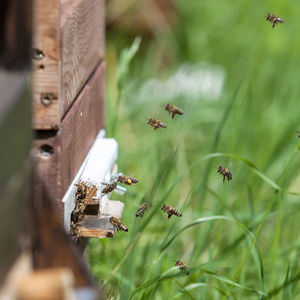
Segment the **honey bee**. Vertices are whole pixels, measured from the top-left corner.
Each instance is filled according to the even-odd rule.
[[[147,124],[148,124],[154,128],[154,130],[158,129],[159,128],[167,128],[167,126],[162,122],[158,120],[153,118],[149,118]]]
[[[82,200],[86,198],[93,199],[91,198],[96,197],[97,193],[97,187],[94,185],[87,185],[86,183],[82,182],[79,183],[74,185],[77,186],[75,196],[76,196],[76,200]]]
[[[152,207],[152,203],[148,202],[143,203],[141,206],[140,206],[136,212],[136,217],[141,217],[141,218],[143,217],[146,210],[151,208]]]
[[[117,181],[124,184],[129,185],[135,184],[138,183],[138,179],[132,177],[126,176],[120,176],[122,175],[118,176]]]
[[[113,191],[116,187],[117,186],[116,183],[110,183],[112,184],[104,183],[100,183],[104,185],[105,185],[105,186],[102,191],[102,195],[105,195]]]
[[[168,104],[165,106],[165,110],[166,110],[170,113],[172,113],[172,120],[176,114],[181,115],[185,114],[184,113],[184,111],[172,104]]]
[[[186,271],[186,275],[189,275],[190,269],[185,263],[179,260],[177,262],[176,260],[175,266],[179,268],[180,271]]]
[[[285,20],[283,18],[275,16],[275,15],[268,13],[266,16],[266,20],[270,22],[272,24],[272,28],[274,28],[277,24],[278,23],[285,23]]]
[[[225,176],[228,180],[228,183],[231,179],[232,181],[232,174],[227,168],[220,166],[219,167],[217,172],[221,174],[222,176],[223,174],[223,184],[225,181]]]
[[[173,215],[180,217],[183,215],[176,209],[170,206],[163,204],[162,208],[161,209],[168,214],[168,218],[169,218]]]
[[[117,230],[117,231],[121,230],[122,231],[128,232],[128,230],[127,226],[122,223],[121,222],[118,218],[112,217],[110,217],[109,221]]]
[[[300,131],[296,131],[298,134],[298,138],[300,138]]]
[[[82,182],[79,183],[74,185],[77,186],[75,194],[76,200],[80,200],[85,198],[86,196],[86,194],[87,186]]]

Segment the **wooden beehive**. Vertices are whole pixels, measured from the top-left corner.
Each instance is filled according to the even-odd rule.
[[[104,48],[105,42],[105,0],[55,0],[51,1],[35,0],[33,14],[33,123],[35,135],[33,146],[36,160],[33,185],[33,220],[32,224],[33,240],[33,260],[35,268],[56,267],[70,267],[75,277],[75,285],[80,286],[91,286],[93,282],[86,264],[79,256],[75,246],[67,234],[70,224],[71,211],[74,207],[75,195],[75,184],[82,169],[99,133],[105,126],[105,110],[104,106],[105,76]],[[85,211],[91,223],[104,217],[95,213],[95,206],[101,210],[101,203],[96,201],[88,204],[90,208],[94,205],[92,217],[90,211]],[[81,225],[81,236],[87,237],[96,236],[84,232]],[[117,210],[116,214],[122,213],[123,206],[119,205]],[[107,232],[114,231],[112,227],[106,224]],[[103,229],[101,222],[98,232]],[[55,240],[57,247],[52,247]]]

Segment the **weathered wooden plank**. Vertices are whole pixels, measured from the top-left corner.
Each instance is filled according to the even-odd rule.
[[[39,270],[25,276],[21,277],[17,283],[16,292],[16,299],[21,300],[70,300],[74,299],[74,277],[72,273],[69,269],[61,268],[56,268],[52,269]]]
[[[62,55],[61,60],[62,67],[60,109],[62,117],[69,107],[78,93],[90,76],[90,75],[104,55],[104,42],[105,20],[104,14],[105,4],[105,0],[61,0],[61,22],[62,44]]]
[[[60,36],[60,0],[45,1],[43,0],[34,0],[33,21],[33,71],[34,69],[33,76],[33,113],[34,111],[33,126],[36,129],[56,129],[59,127],[60,119],[60,107],[58,103],[60,87],[60,49],[61,45]],[[51,101],[47,101],[48,98],[52,98]]]
[[[61,128],[59,131],[54,130],[50,131],[41,130],[36,132],[36,137],[34,141],[34,145],[36,161],[36,179],[44,178],[53,191],[59,203],[71,183],[88,152],[94,140],[100,129],[104,127],[104,90],[105,64],[101,63],[96,70],[74,103],[66,116],[62,121]]]
[[[82,221],[78,225],[78,232],[80,237],[99,238],[113,237],[115,233],[114,226],[109,222],[109,218],[112,216],[119,218],[121,218],[122,213],[124,208],[124,204],[119,201],[111,201],[109,200],[106,205],[103,213],[99,216],[93,216],[89,215],[84,217]]]
[[[62,193],[61,198],[68,188],[80,167],[83,161],[95,139],[96,136],[101,128],[104,128],[105,124],[104,91],[105,93],[105,64],[101,63],[91,77],[65,117],[62,122],[61,136],[62,136],[61,160]]]
[[[79,252],[75,245],[64,229],[62,218],[60,216],[61,211],[56,200],[56,196],[53,192],[51,185],[47,182],[45,176],[35,180],[33,195],[31,222],[32,252],[34,269],[55,268],[69,268],[73,273],[75,277],[75,286],[93,286],[94,282],[91,276],[86,262]]]

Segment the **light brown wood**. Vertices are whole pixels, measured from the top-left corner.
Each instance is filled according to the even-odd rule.
[[[32,272],[31,257],[29,252],[25,251],[19,255],[14,262],[14,263],[7,274],[4,282],[0,287],[0,300],[16,299],[16,288],[17,284],[21,278],[31,273]]]
[[[34,111],[33,126],[36,129],[57,129],[59,125],[60,117],[59,105],[57,103],[59,95],[60,71],[60,25],[60,0],[54,0],[48,1],[40,0],[34,0],[33,21],[33,48],[42,52],[42,56],[41,59],[33,59],[33,113]],[[47,106],[41,103],[42,94],[51,94],[53,98],[52,103]]]
[[[20,279],[17,285],[17,293],[16,300],[75,300],[75,295],[73,291],[74,277],[72,273],[69,269],[63,268],[57,268],[55,269],[50,269],[40,270],[32,273]]]
[[[103,214],[99,216],[85,216],[82,221],[78,225],[78,232],[80,237],[99,238],[113,237],[115,233],[115,229],[113,225],[109,221],[110,217],[113,216],[119,218],[121,217],[124,208],[124,204],[119,201],[113,201],[109,200],[105,206]]]
[[[104,43],[105,21],[104,13],[105,9],[105,0],[62,0],[61,5],[61,22],[62,44],[62,59],[61,96],[60,102],[61,116],[67,111],[74,99],[88,79],[95,68],[104,55]]]
[[[42,53],[40,58],[33,59],[33,109],[34,113],[33,124],[34,129],[39,130],[58,130],[61,126],[61,120],[70,108],[73,102],[89,79],[104,55],[105,31],[105,19],[104,15],[105,7],[105,0],[53,0],[49,1],[35,0],[34,9],[34,30],[33,47]],[[44,97],[50,97],[51,101],[46,102],[41,99]]]

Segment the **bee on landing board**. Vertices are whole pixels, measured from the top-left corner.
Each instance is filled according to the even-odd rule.
[[[176,260],[175,266],[179,268],[180,271],[186,271],[186,275],[189,275],[190,268],[188,266],[187,267],[185,263],[179,260],[177,262]]]
[[[172,214],[173,215],[180,217],[183,215],[176,209],[168,205],[166,205],[164,204],[161,209],[168,214],[168,218],[171,218]]]
[[[117,230],[117,231],[121,230],[122,231],[128,232],[128,229],[126,225],[122,223],[121,222],[118,218],[114,217],[110,217],[109,221]]]
[[[272,28],[274,28],[277,24],[278,23],[285,23],[285,20],[283,18],[276,16],[273,14],[268,13],[266,16],[266,20],[270,22],[272,24]]]
[[[105,195],[113,191],[116,187],[117,186],[116,183],[110,183],[112,184],[106,183],[101,183],[102,185],[106,185],[105,186],[102,191],[102,195]]]
[[[80,200],[85,198],[86,196],[87,186],[82,182],[79,183],[74,185],[77,187],[76,190],[75,194],[76,200]]]
[[[126,176],[120,176],[122,175],[118,176],[117,181],[118,182],[128,185],[130,185],[138,183],[138,179],[132,177]]]
[[[221,174],[222,176],[223,174],[223,184],[225,181],[225,177],[227,178],[228,182],[231,180],[232,180],[232,174],[227,168],[220,166],[219,167],[217,172]]]
[[[136,212],[136,217],[141,217],[141,218],[143,217],[145,212],[152,207],[152,203],[148,202],[146,202],[142,204],[141,205]]]
[[[158,120],[153,118],[149,118],[147,124],[148,124],[154,128],[154,130],[158,129],[159,128],[167,128],[167,126],[162,122]]]
[[[176,114],[181,115],[185,114],[184,113],[184,111],[172,104],[168,104],[165,106],[165,110],[166,110],[170,113],[172,113],[172,119],[174,118]]]

